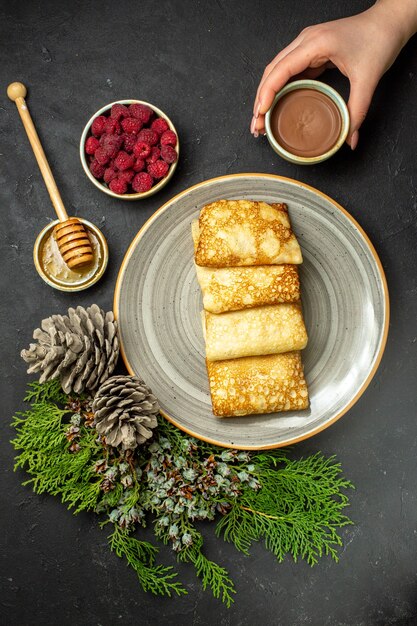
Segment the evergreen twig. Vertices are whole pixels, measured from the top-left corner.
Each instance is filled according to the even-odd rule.
[[[15,469],[25,469],[30,478],[23,484],[30,484],[35,492],[56,495],[74,511],[93,510],[104,516],[102,524],[113,523],[113,530],[109,537],[109,547],[133,568],[143,589],[152,593],[171,596],[187,593],[172,568],[155,564],[156,547],[133,536],[135,529],[145,525],[147,515],[153,515],[155,537],[166,544],[170,542],[180,561],[193,563],[204,589],[210,588],[214,596],[229,606],[234,600],[235,588],[227,570],[205,556],[202,536],[195,526],[197,520],[217,520],[216,533],[247,555],[253,542],[262,540],[280,562],[288,555],[315,565],[320,557],[327,555],[338,561],[338,549],[342,544],[340,529],[353,522],[342,512],[349,504],[346,490],[354,486],[342,476],[342,468],[334,457],[326,458],[320,453],[298,460],[290,460],[288,449],[254,453],[221,449],[187,436],[161,417],[157,435],[151,445],[139,447],[134,455],[108,448],[93,427],[87,398],[71,399],[62,392],[57,380],[44,383],[31,383],[25,400],[32,404],[27,411],[16,414],[12,422],[17,434],[12,443],[17,452]]]
[[[187,593],[186,589],[182,586],[180,582],[175,581],[177,574],[173,572],[172,567],[154,566],[155,558],[158,549],[151,544],[145,541],[140,541],[130,535],[128,531],[120,529],[116,524],[113,532],[109,538],[109,543],[111,550],[115,552],[118,557],[126,559],[128,563],[134,570],[144,591],[148,591],[156,595],[166,595],[170,596],[174,593],[177,595],[182,595]]]

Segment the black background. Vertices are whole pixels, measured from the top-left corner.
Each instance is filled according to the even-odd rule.
[[[410,42],[378,88],[356,152],[345,147],[329,162],[304,169],[278,159],[263,137],[255,140],[249,133],[253,97],[265,64],[306,25],[356,13],[370,5],[366,1],[302,0],[229,1],[173,0],[102,2],[23,1],[1,2],[1,96],[0,100],[1,260],[1,518],[1,624],[16,626],[150,624],[286,625],[349,626],[417,623],[416,389],[417,341],[417,212],[417,83],[416,40]],[[357,524],[344,530],[339,565],[326,558],[312,569],[303,563],[277,563],[262,545],[255,545],[249,558],[214,537],[212,525],[203,525],[207,555],[228,568],[238,590],[234,606],[229,611],[202,589],[191,566],[178,565],[180,577],[189,589],[189,596],[163,600],[143,594],[132,571],[107,549],[106,530],[99,530],[94,514],[72,515],[56,498],[36,496],[22,484],[24,472],[13,473],[10,415],[23,408],[22,400],[28,379],[19,353],[42,318],[80,304],[96,303],[111,310],[115,280],[126,248],[141,225],[167,199],[196,182],[227,173],[260,171],[281,174],[309,183],[336,199],[361,223],[376,247],[387,275],[392,303],[390,334],[382,364],[366,393],[346,416],[325,432],[296,446],[295,454],[304,455],[318,451],[337,456],[354,485],[349,513]],[[82,173],[77,146],[85,122],[102,105],[124,97],[148,100],[169,114],[179,130],[182,152],[176,175],[164,190],[146,201],[131,203],[115,200],[100,193]],[[31,258],[36,235],[54,214],[14,104],[6,98],[6,84],[19,79],[28,85],[28,104],[69,212],[84,217],[101,227],[109,242],[111,258],[105,277],[92,289],[73,295],[52,290],[38,277]],[[348,95],[348,84],[333,71],[324,78]],[[174,555],[165,547],[161,552],[161,561],[175,565]]]

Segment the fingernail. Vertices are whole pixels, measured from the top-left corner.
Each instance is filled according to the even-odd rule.
[[[256,128],[255,130],[256,124],[256,119],[254,115],[252,118],[250,129],[250,131],[253,135],[256,131]]]
[[[256,139],[259,135],[259,133],[256,129],[253,134],[253,135]]]
[[[258,119],[260,111],[261,104],[259,101],[256,107],[254,116],[256,120],[257,119]]]
[[[359,138],[359,133],[356,129],[352,135],[350,144],[351,150],[355,150],[357,146]]]

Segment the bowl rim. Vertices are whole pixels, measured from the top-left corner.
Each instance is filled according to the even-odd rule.
[[[274,151],[289,162],[303,165],[319,163],[328,159],[336,153],[344,143],[348,135],[350,124],[350,115],[346,104],[343,98],[334,88],[327,84],[320,81],[309,79],[301,79],[286,84],[276,95],[272,104],[265,116],[265,129],[267,138]],[[277,102],[286,94],[302,88],[304,88],[318,91],[328,96],[336,105],[340,113],[342,122],[342,127],[337,141],[331,149],[321,155],[310,157],[304,157],[296,155],[288,151],[280,145],[273,134],[271,127],[271,116]]]
[[[122,100],[117,100],[102,107],[90,117],[83,130],[80,140],[80,157],[82,166],[85,173],[92,183],[101,191],[114,198],[129,201],[143,199],[148,197],[156,193],[166,185],[172,177],[178,164],[180,149],[179,135],[171,119],[160,109],[151,103],[143,100],[131,99],[126,99]],[[147,192],[126,194],[116,194],[92,175],[88,166],[84,148],[92,123],[96,117],[108,111],[115,104],[137,104],[144,104],[149,107],[160,117],[164,118],[167,122],[171,130],[175,132],[177,139],[176,151],[178,156],[176,161],[172,163],[166,176],[162,179]]]

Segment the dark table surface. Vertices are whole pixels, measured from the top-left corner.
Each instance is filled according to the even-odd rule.
[[[306,25],[359,12],[371,4],[363,0],[310,2],[306,0],[227,1],[173,0],[106,2],[1,1],[1,98],[0,107],[2,228],[1,233],[1,449],[0,624],[15,626],[149,624],[258,624],[354,626],[417,623],[417,456],[416,452],[417,280],[417,65],[416,40],[410,42],[378,88],[356,152],[345,147],[329,162],[304,169],[278,159],[263,138],[254,141],[248,130],[254,94],[265,64]],[[314,438],[297,445],[297,454],[336,454],[354,485],[349,513],[357,524],[344,530],[340,564],[325,558],[314,568],[288,560],[279,565],[261,544],[253,547],[250,558],[242,556],[232,546],[214,538],[212,526],[203,526],[207,554],[230,570],[238,589],[235,604],[229,611],[202,589],[191,566],[179,565],[180,577],[191,592],[185,598],[161,599],[143,594],[132,571],[107,550],[106,532],[99,529],[94,514],[73,515],[55,498],[36,496],[22,484],[24,472],[13,473],[10,415],[23,408],[22,400],[28,379],[19,353],[42,318],[79,304],[98,303],[103,309],[111,309],[116,276],[126,248],[141,225],[165,201],[188,186],[211,177],[234,172],[267,172],[285,175],[313,185],[338,201],[358,220],[375,245],[387,275],[392,305],[390,333],[383,361],[366,393],[344,418]],[[172,117],[182,140],[182,156],[174,179],[158,196],[136,203],[119,202],[100,193],[84,175],[78,157],[78,143],[84,123],[101,105],[123,98],[144,99],[156,104]],[[25,82],[29,87],[28,103],[69,212],[85,217],[101,227],[110,242],[111,261],[105,277],[90,290],[72,295],[53,290],[39,279],[31,259],[35,236],[54,214],[14,105],[5,97],[6,85],[16,79]],[[334,72],[324,78],[348,95],[346,80]],[[161,559],[175,565],[174,554],[165,548]]]

